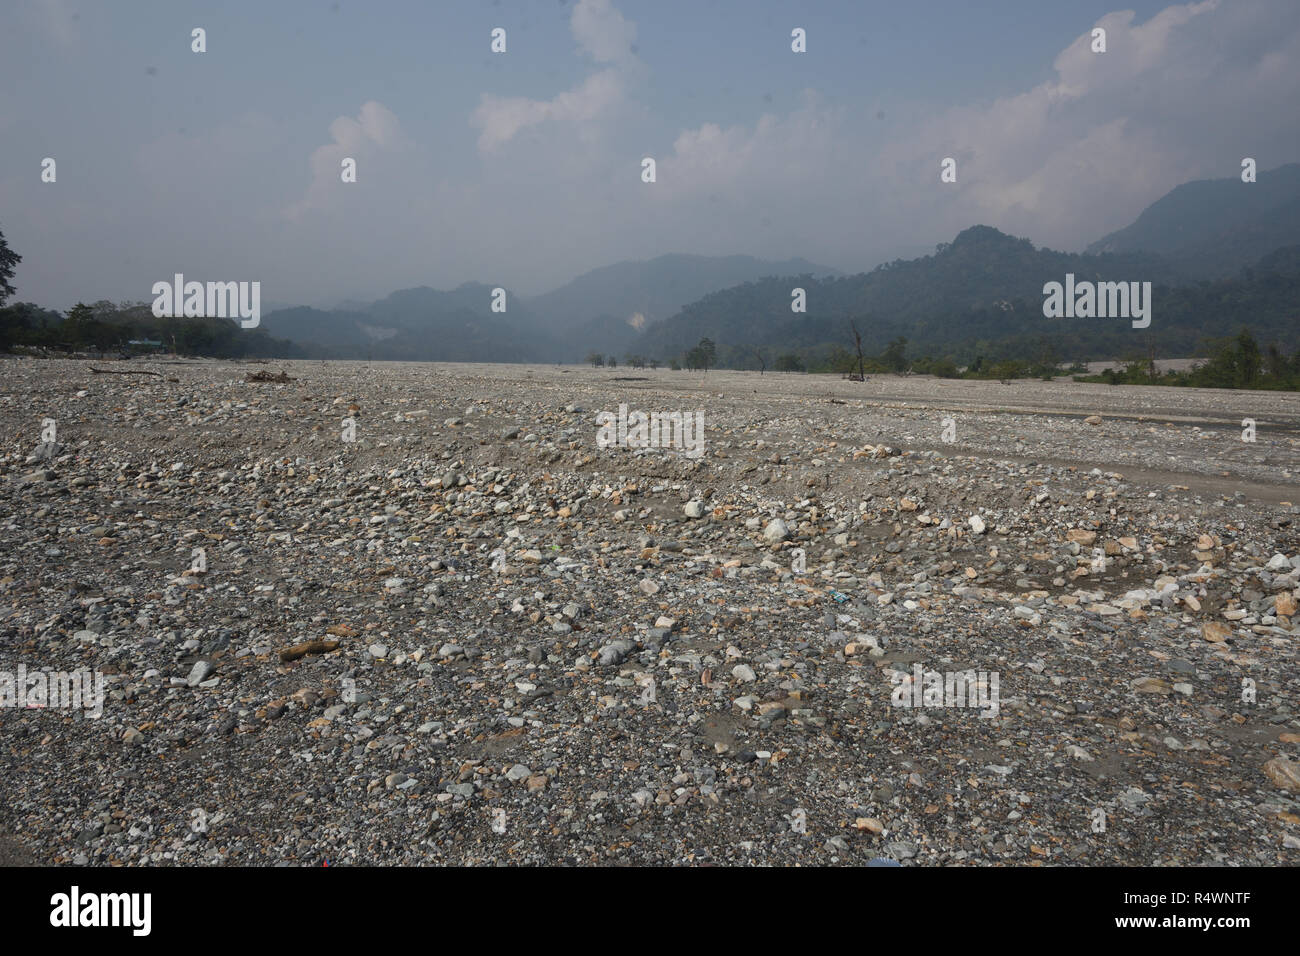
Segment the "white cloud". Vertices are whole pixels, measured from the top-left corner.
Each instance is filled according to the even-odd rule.
[[[856,246],[886,257],[891,251],[946,240],[970,225],[982,222],[1057,248],[1075,249],[1132,220],[1142,208],[1182,181],[1235,175],[1241,156],[1267,152],[1264,169],[1297,159],[1295,123],[1279,124],[1266,118],[1292,114],[1300,91],[1300,72],[1282,67],[1300,53],[1300,18],[1293,12],[1272,20],[1273,36],[1259,36],[1276,4],[1245,0],[1232,8],[1209,1],[1170,6],[1140,25],[1131,11],[1108,14],[1097,23],[1107,29],[1108,53],[1091,53],[1091,27],[1068,44],[1054,60],[1055,77],[1031,89],[987,104],[963,105],[894,124],[883,144],[864,110],[828,109],[813,98],[784,116],[766,115],[751,127],[705,124],[681,132],[659,166],[663,194],[685,200],[733,201],[730,240],[737,249],[752,231],[751,209],[764,206],[792,241],[785,254],[840,256],[830,264],[845,266],[842,250]],[[950,156],[958,161],[958,184],[940,183],[940,160]],[[850,208],[859,225],[843,215]]]
[[[619,101],[624,93],[622,79],[615,70],[609,69],[588,76],[580,86],[559,94],[552,100],[542,101],[519,97],[500,97],[485,93],[470,122],[481,131],[477,146],[485,152],[489,152],[508,142],[521,130],[550,121],[566,123],[583,123],[593,121],[605,110]]]
[[[478,148],[484,152],[492,152],[510,141],[522,130],[548,123],[579,126],[579,136],[585,135],[581,127],[594,121],[624,99],[626,77],[640,72],[641,64],[632,49],[637,28],[606,0],[580,0],[571,14],[570,28],[581,49],[596,62],[613,65],[587,76],[582,83],[547,100],[484,94],[471,118],[471,125],[480,130]]]
[[[571,19],[571,30],[579,45],[598,63],[627,61],[634,57],[632,50],[636,36],[636,27],[614,8],[608,0],[580,0],[574,9]]]
[[[304,197],[284,210],[286,217],[295,221],[311,210],[322,208],[337,192],[336,187],[341,185],[342,160],[347,157],[356,160],[360,171],[364,161],[382,152],[398,148],[402,139],[400,125],[395,115],[379,102],[371,100],[363,104],[357,118],[340,116],[331,123],[329,129],[333,141],[314,150],[309,162],[313,177]]]

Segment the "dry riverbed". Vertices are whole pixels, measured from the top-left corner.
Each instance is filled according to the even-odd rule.
[[[876,376],[864,383],[790,374],[430,364],[0,361],[0,521],[0,672],[97,670],[105,678],[102,716],[46,705],[0,709],[0,845],[10,857],[79,864],[860,864],[881,857],[912,865],[1295,864],[1300,858],[1300,613],[1300,395]],[[598,446],[596,415],[622,405],[646,412],[703,412],[704,454]],[[971,672],[980,704],[925,696],[928,678]],[[284,369],[290,382],[247,380]],[[159,375],[95,374],[94,367]]]

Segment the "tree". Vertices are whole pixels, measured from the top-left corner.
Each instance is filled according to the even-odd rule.
[[[803,372],[805,367],[802,359],[797,353],[784,353],[776,358],[774,365],[775,370],[779,371],[794,372]]]
[[[1262,366],[1262,362],[1258,345],[1249,329],[1242,328],[1236,340],[1236,346],[1238,359],[1237,363],[1241,387],[1249,388],[1256,384]]]
[[[609,355],[606,361],[607,366],[611,368],[617,368],[617,358],[613,355]]]
[[[16,265],[22,261],[22,257],[9,249],[2,232],[0,232],[0,306],[4,305],[8,298],[14,294],[15,289],[9,281],[13,276]]]
[[[855,363],[854,356],[848,350],[838,343],[833,343],[830,349],[824,367],[832,372],[844,374],[851,371]]]
[[[958,378],[960,374],[954,361],[952,358],[945,357],[940,359],[934,360],[930,365],[930,374],[944,378]]]
[[[707,337],[700,340],[699,344],[688,352],[685,357],[685,363],[689,369],[699,369],[707,373],[708,368],[713,364],[716,357],[716,345]]]
[[[703,369],[706,373],[715,362],[716,356],[716,347],[713,341],[706,337],[701,339],[699,345],[697,346],[700,350],[703,361]]]
[[[864,364],[864,360],[861,337],[857,328],[855,321],[851,320],[850,325],[855,345],[858,363],[858,380],[865,380]]]
[[[585,361],[591,364],[593,368],[603,366],[604,362],[604,359],[602,355],[593,351],[586,357]]]
[[[999,379],[1002,384],[1009,384],[1010,381],[1022,375],[1023,367],[1021,362],[1014,360],[1005,360],[994,365],[991,370],[992,374]]]
[[[900,336],[889,344],[879,358],[880,363],[891,370],[897,372],[904,372],[907,368],[905,353],[907,339]]]
[[[760,376],[765,372],[766,366],[766,359],[761,349],[756,347],[751,346],[746,349],[757,358],[760,364]]]

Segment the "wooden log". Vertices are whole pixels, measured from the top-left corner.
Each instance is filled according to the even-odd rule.
[[[290,662],[310,654],[321,654],[330,652],[339,648],[339,642],[332,640],[314,640],[291,646],[280,651],[281,662]]]
[[[148,375],[161,377],[161,373],[147,370],[105,370],[96,368],[92,366],[90,369],[93,373],[102,374]]]

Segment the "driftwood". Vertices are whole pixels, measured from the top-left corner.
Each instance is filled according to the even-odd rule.
[[[271,383],[287,383],[295,380],[282,370],[278,374],[262,371],[246,374],[246,382]]]
[[[315,640],[290,646],[280,651],[280,658],[282,662],[289,662],[310,654],[321,654],[330,652],[339,648],[339,642],[334,640]]]
[[[102,374],[148,375],[162,377],[161,373],[145,370],[111,370],[99,369],[92,366],[90,369],[93,373]]]

